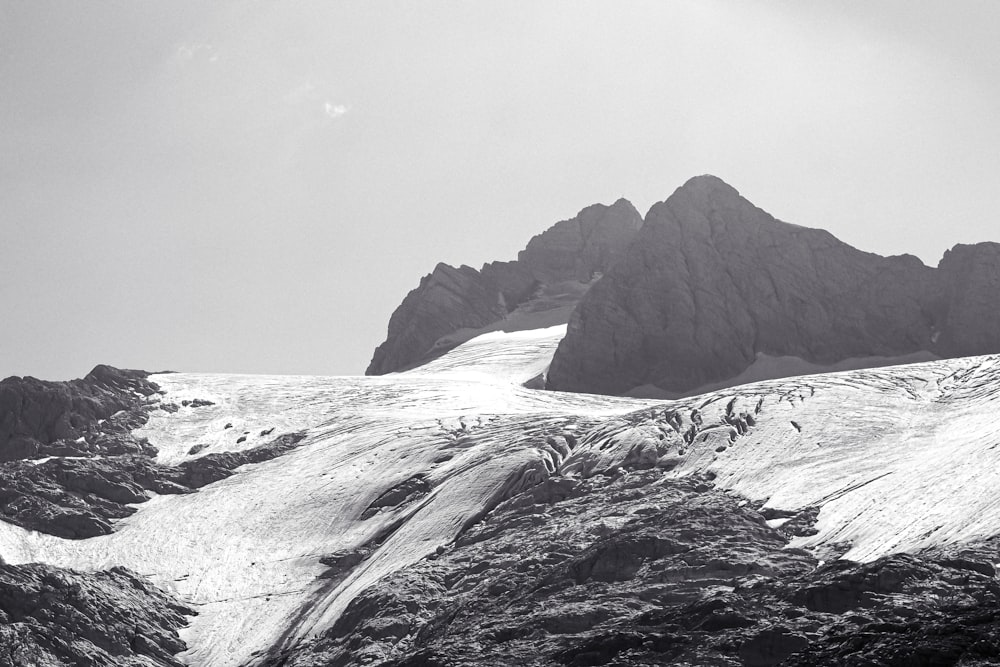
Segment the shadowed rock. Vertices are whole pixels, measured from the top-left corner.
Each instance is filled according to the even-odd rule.
[[[186,648],[176,631],[187,624],[185,617],[196,612],[177,603],[135,573],[123,568],[114,568],[108,571],[85,573],[38,564],[14,565],[0,564],[0,664],[18,666],[92,665],[96,667],[120,667],[179,666],[183,664],[173,656]]]
[[[148,380],[146,371],[118,369],[100,364],[83,378],[66,382],[49,382],[30,377],[8,377],[0,382],[0,461],[5,461],[54,455],[86,455],[92,453],[121,453],[142,451],[141,443],[123,441],[113,437],[137,427],[125,419],[101,429],[100,421],[109,419],[120,411],[134,411],[145,403],[145,399],[157,392],[157,386]]]
[[[531,300],[547,287],[565,283],[580,284],[580,289],[559,289],[561,293],[574,293],[573,304],[595,278],[620,259],[642,223],[641,217],[630,203],[622,199],[609,206],[597,204],[584,209],[574,218],[560,222],[531,240],[515,261],[488,263],[479,271],[467,266],[456,268],[441,263],[409,293],[390,318],[387,339],[377,349],[365,374],[378,375],[405,369],[434,358],[464,340],[462,336],[446,338],[451,334],[480,329],[503,321],[519,306]],[[568,319],[569,308],[563,308],[548,325],[563,323]]]
[[[893,555],[865,564],[841,560],[825,566],[805,550],[789,548],[787,534],[768,527],[758,510],[696,477],[672,478],[654,469],[571,480],[555,477],[506,501],[451,545],[424,560],[385,577],[357,596],[333,625],[317,637],[263,661],[265,665],[342,667],[369,664],[388,666],[443,665],[721,665],[771,666],[993,664],[1000,655],[1000,593],[989,561],[996,553],[996,541],[968,544],[958,549]]]
[[[781,222],[753,205],[717,177],[703,176],[690,180],[665,201],[653,206],[624,260],[616,263],[579,303],[551,365],[546,386],[559,390],[619,394],[647,384],[676,395],[738,376],[761,355],[795,357],[814,364],[827,365],[858,358],[901,356],[921,352],[950,357],[1000,351],[1000,245],[956,246],[934,270],[911,256],[883,257],[855,249],[824,231]]]

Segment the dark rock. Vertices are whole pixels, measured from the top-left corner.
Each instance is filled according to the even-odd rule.
[[[190,400],[181,400],[181,406],[194,408],[211,406],[216,404],[214,402],[207,400],[198,398]]]
[[[1000,657],[1000,587],[986,571],[997,552],[997,540],[916,554],[899,554],[862,564],[841,560],[823,566],[805,550],[788,548],[788,536],[771,527],[753,506],[707,485],[704,478],[672,478],[655,469],[572,480],[556,476],[505,501],[443,551],[381,579],[356,597],[330,629],[305,643],[287,648],[263,663],[288,667],[421,664],[472,665],[743,665],[764,667],[770,665],[986,665]],[[339,579],[366,555],[348,553],[324,560]]]
[[[532,239],[514,262],[497,262],[486,264],[479,271],[467,266],[457,268],[441,263],[409,293],[390,318],[387,339],[376,350],[366,373],[376,375],[402,370],[424,362],[449,350],[463,339],[449,339],[451,334],[480,329],[502,321],[518,306],[528,301],[547,286],[570,282],[579,284],[575,290],[560,290],[559,304],[568,316],[568,305],[572,305],[596,277],[621,258],[642,222],[641,217],[631,204],[623,199],[610,206],[596,205],[584,209],[575,218],[560,222]]]
[[[272,459],[297,446],[304,438],[304,434],[294,433],[281,436],[265,444],[243,451],[211,454],[173,466],[158,465],[148,456],[137,454],[78,459],[56,458],[36,464],[17,461],[0,464],[0,520],[68,539],[83,539],[113,532],[113,521],[133,514],[136,509],[130,505],[148,500],[147,490],[162,494],[187,493],[230,476],[240,466]]]
[[[386,491],[370,504],[362,514],[362,519],[366,519],[378,513],[381,509],[401,507],[409,504],[423,497],[429,492],[431,487],[421,474],[405,480]]]
[[[439,263],[432,273],[422,279],[418,287],[410,292],[390,318],[387,341],[379,346],[366,373],[370,375],[377,375],[403,369],[429,354],[439,338],[461,329],[476,329],[502,319],[508,311],[497,286],[486,279],[479,271],[467,266],[456,268]]]
[[[174,655],[186,649],[176,631],[187,624],[185,615],[194,615],[194,611],[179,604],[137,574],[124,568],[115,568],[104,572],[85,573],[37,564],[15,566],[0,563],[0,664],[15,666],[82,665],[104,667],[181,666]]]
[[[585,208],[574,218],[556,223],[546,231],[532,238],[524,249],[518,255],[518,263],[524,265],[535,279],[544,283],[553,283],[568,280],[590,282],[597,274],[606,271],[623,257],[635,234],[642,227],[642,219],[631,203],[624,199],[620,199],[610,206],[598,204]]]
[[[700,176],[689,181],[664,202],[652,206],[624,261],[617,262],[580,302],[550,366],[547,386],[553,389],[618,394],[649,384],[671,394],[683,394],[712,383],[725,383],[749,367],[760,354],[795,357],[825,366],[851,358],[894,357],[921,352],[953,357],[1000,351],[1000,244],[955,247],[934,270],[911,256],[883,257],[855,249],[822,230],[810,229],[778,221],[740,196],[738,192],[714,176]]]
[[[973,245],[958,245],[944,254],[938,269],[941,274],[947,306],[935,349],[944,357],[970,356],[1000,352],[1000,273],[1000,243],[980,243]]]
[[[158,386],[147,380],[148,374],[144,371],[115,369],[109,366],[99,365],[84,378],[65,382],[48,382],[29,377],[10,377],[0,381],[0,461],[35,458],[51,455],[87,455],[93,453],[103,453],[102,440],[114,440],[108,436],[114,432],[113,425],[103,426],[100,420],[110,420],[119,411],[136,411],[146,404],[146,399],[158,391]],[[133,449],[142,449],[137,443]]]
[[[773,627],[757,634],[740,646],[739,655],[746,667],[771,667],[780,664],[790,656],[808,647],[810,642],[805,636],[792,632],[786,628],[780,627]]]

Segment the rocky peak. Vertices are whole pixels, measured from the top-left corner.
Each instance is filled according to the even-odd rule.
[[[945,301],[946,313],[937,345],[943,354],[949,356],[962,356],[994,353],[999,351],[1000,333],[1000,243],[985,242],[972,245],[959,244],[945,253],[939,265],[941,277],[941,292]]]
[[[366,372],[375,375],[401,370],[431,359],[463,340],[462,332],[479,330],[505,321],[511,312],[533,299],[539,299],[538,308],[565,311],[568,319],[567,299],[572,306],[594,279],[606,271],[621,258],[642,224],[642,218],[630,201],[620,199],[611,205],[595,204],[584,209],[573,218],[559,222],[531,239],[516,261],[488,263],[479,271],[467,266],[456,268],[441,263],[411,291],[390,318],[387,340],[378,347]],[[558,298],[547,298],[545,292],[550,287],[558,291]]]
[[[885,257],[857,250],[825,231],[781,222],[740,196],[738,192],[716,177],[700,176],[688,182],[666,200],[650,208],[644,225],[625,255],[579,303],[550,368],[548,383],[553,389],[620,394],[642,386],[669,394],[683,394],[737,378],[763,356],[792,359],[823,367],[865,358],[875,365],[920,352],[938,356],[961,356],[1000,351],[1000,290],[1000,254],[997,243],[955,248],[935,271],[911,256]]]
[[[464,328],[478,328],[502,318],[507,312],[506,305],[496,284],[484,278],[480,272],[468,266],[454,267],[439,262],[432,273],[422,278],[418,287],[410,292],[390,318],[387,340],[377,348],[366,372],[371,376],[401,370],[418,361],[432,352],[436,341],[443,336]]]
[[[518,256],[518,262],[523,264],[540,280],[551,282],[565,280],[590,281],[596,272],[602,272],[620,258],[642,224],[642,217],[631,203],[624,199],[620,199],[611,206],[596,204],[583,209],[574,218],[559,222],[544,232],[532,238]]]

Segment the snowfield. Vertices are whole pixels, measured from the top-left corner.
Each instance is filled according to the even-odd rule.
[[[306,431],[302,446],[271,461],[239,468],[235,475],[188,495],[158,496],[143,504],[110,535],[72,542],[0,522],[0,555],[10,563],[37,561],[85,570],[123,565],[148,576],[199,611],[182,635],[190,648],[180,659],[194,665],[228,666],[252,663],[269,649],[289,645],[330,625],[354,596],[381,577],[433,553],[503,499],[555,472],[592,475],[629,465],[660,466],[674,475],[711,471],[717,485],[780,510],[821,507],[816,535],[797,539],[792,545],[818,549],[848,542],[847,558],[867,561],[892,552],[975,539],[1000,533],[1000,357],[980,357],[763,382],[672,402],[557,393],[523,388],[522,384],[544,371],[566,326],[478,336],[421,369],[379,377],[333,377],[164,374],[150,377],[165,391],[164,402],[206,398],[216,405],[156,412],[140,432],[156,446],[162,463],[257,446],[284,432]],[[325,578],[320,558],[364,548],[371,553],[344,577]],[[395,504],[382,495],[417,476],[424,491]]]

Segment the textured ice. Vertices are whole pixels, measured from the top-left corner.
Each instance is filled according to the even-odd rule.
[[[662,432],[662,414],[667,407],[688,418],[695,408],[708,429],[688,447],[672,474],[712,470],[719,485],[782,509],[820,505],[819,534],[798,541],[805,546],[850,541],[852,558],[870,559],[889,552],[992,535],[1000,530],[999,358],[974,358],[766,382],[671,403],[529,390],[520,385],[545,369],[565,326],[541,330],[484,334],[416,371],[377,377],[293,377],[187,374],[154,375],[170,402],[199,398],[215,402],[210,406],[155,414],[141,431],[160,450],[159,461],[173,463],[190,458],[193,445],[206,445],[194,456],[255,446],[281,433],[304,430],[308,437],[300,447],[272,461],[240,468],[235,475],[188,495],[155,496],[109,535],[73,542],[0,523],[0,554],[9,562],[39,561],[88,570],[122,564],[150,577],[199,610],[183,634],[191,649],[180,657],[194,665],[241,665],[275,645],[317,632],[333,622],[353,596],[381,576],[433,553],[500,499],[546,476],[569,455],[569,464],[586,459],[612,469],[636,446]],[[362,518],[363,511],[385,491],[417,474],[423,474],[432,491],[412,503]],[[320,557],[362,546],[378,536],[382,545],[343,581],[321,578]],[[733,442],[721,421],[728,410],[753,412],[760,403],[755,425]],[[582,442],[569,453],[562,435],[574,433]],[[654,418],[623,418],[637,410]],[[600,436],[581,437],[601,424]]]

